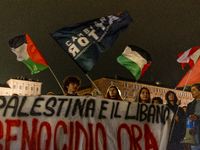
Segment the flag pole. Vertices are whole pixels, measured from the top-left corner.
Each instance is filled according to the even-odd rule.
[[[87,73],[86,75],[88,78],[98,91],[101,96],[101,91],[99,90],[95,84],[88,75]]]
[[[125,101],[126,99],[127,98],[129,93],[133,88],[133,86],[137,84],[137,81],[136,81],[131,88],[127,93],[124,98]]]
[[[190,71],[190,73],[188,77],[182,92],[181,99],[182,101],[182,97],[185,90],[190,77],[192,73],[193,69],[195,65],[194,65]],[[195,64],[196,64],[196,63],[195,62]]]
[[[64,93],[65,93],[62,87],[57,78],[50,67],[49,65],[49,69],[53,75],[61,89],[64,95]]]

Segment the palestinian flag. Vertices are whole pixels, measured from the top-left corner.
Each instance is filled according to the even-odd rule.
[[[150,65],[152,63],[151,58],[151,56],[144,50],[138,47],[133,45],[128,45],[130,46],[127,46],[122,54],[117,58],[117,62],[119,63],[128,69],[134,76],[137,81],[142,75],[143,75],[146,70]]]
[[[198,59],[200,55],[200,47],[194,47],[192,48],[191,48],[185,52],[179,54],[178,56],[179,58],[178,57],[177,62],[181,63],[182,69],[184,69],[184,67],[187,63],[190,67],[191,68],[192,68]]]
[[[31,70],[31,74],[35,74],[38,73],[43,70],[49,67],[47,63],[35,45],[30,38],[28,34],[25,35],[21,35],[14,38],[9,41],[9,44],[11,48],[11,51],[17,55],[17,60],[22,62]]]

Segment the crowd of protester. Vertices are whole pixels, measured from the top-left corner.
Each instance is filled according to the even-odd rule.
[[[194,99],[193,101],[186,106],[180,107],[179,104],[180,104],[176,95],[173,91],[169,91],[165,94],[165,98],[167,102],[166,106],[171,109],[174,114],[171,125],[170,130],[168,142],[167,150],[200,150],[200,96],[200,84],[194,84],[191,88],[191,92]],[[78,96],[77,92],[80,86],[81,82],[80,78],[76,76],[67,76],[63,81],[63,88],[65,92],[63,95],[70,96]],[[135,97],[135,101],[133,102],[146,103],[159,104],[163,104],[163,100],[159,97],[155,97],[151,99],[150,92],[148,88],[144,87],[142,87],[137,93]],[[180,142],[184,140],[186,132],[186,124],[187,118],[188,116],[191,121],[195,122],[195,129],[194,131],[190,133],[194,136],[197,144],[195,145],[190,145],[188,142],[187,144]],[[124,99],[121,95],[121,93],[118,87],[114,85],[111,85],[107,90],[106,95],[101,97],[104,98],[112,100],[118,100],[123,101]],[[90,93],[85,93],[81,96],[89,97],[93,95]],[[49,95],[54,95],[53,91],[46,94]]]

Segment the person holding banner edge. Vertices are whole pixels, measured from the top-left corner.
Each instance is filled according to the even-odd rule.
[[[63,88],[65,92],[65,94],[63,95],[70,96],[78,96],[78,94],[76,93],[80,86],[81,82],[80,78],[76,76],[67,76],[63,81]]]
[[[167,150],[183,150],[183,144],[180,143],[183,139],[185,135],[186,119],[185,113],[183,109],[178,106],[177,103],[178,99],[176,95],[173,91],[169,91],[165,94],[165,98],[167,101],[167,106],[173,111],[174,115],[171,125],[171,127],[169,137],[168,143]],[[176,115],[176,113],[178,109],[178,113]]]
[[[194,146],[191,146],[191,150],[199,150],[200,148],[200,85],[198,82],[197,84],[193,84],[191,87],[191,93],[194,99],[194,100],[187,105],[187,107],[186,116],[190,118],[190,120],[195,122],[195,139],[198,145]]]

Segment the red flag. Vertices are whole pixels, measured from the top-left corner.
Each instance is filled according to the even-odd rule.
[[[191,76],[190,73],[192,68],[188,71],[178,84],[176,87],[184,87],[188,78],[189,77],[189,79],[187,83],[187,86],[190,86],[196,83],[199,83],[200,81],[200,68],[199,70],[200,66],[200,60],[199,58],[194,66],[193,70],[192,71]],[[190,75],[190,78],[189,76]]]
[[[178,57],[177,62],[181,63],[182,69],[184,69],[184,67],[187,63],[190,67],[191,68],[192,68],[198,59],[200,55],[200,47],[195,47],[191,48],[188,50],[182,53],[178,54],[179,59]]]

